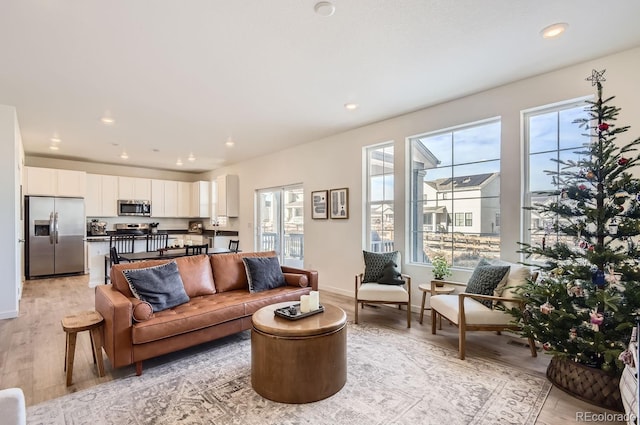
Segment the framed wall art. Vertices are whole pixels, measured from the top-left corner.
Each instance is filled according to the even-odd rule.
[[[339,189],[334,189],[330,190],[330,217],[333,219],[346,219],[349,217],[348,204],[348,188],[341,188]]]
[[[328,190],[323,190],[321,191],[315,191],[311,192],[312,219],[328,219]]]

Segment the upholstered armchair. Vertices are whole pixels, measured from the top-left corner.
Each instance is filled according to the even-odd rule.
[[[400,263],[400,252],[382,253],[372,253],[364,251],[365,272],[355,276],[355,321],[357,325],[359,318],[359,307],[363,309],[366,304],[397,304],[400,310],[404,304],[407,308],[407,327],[411,327],[411,277],[398,271],[398,263]]]
[[[449,285],[459,285],[463,292],[454,294],[432,296],[430,302],[431,306],[432,334],[436,334],[437,322],[439,317],[441,325],[442,316],[459,329],[459,359],[465,359],[466,342],[465,340],[467,331],[489,331],[518,330],[521,326],[512,322],[514,317],[500,307],[500,303],[507,308],[518,306],[524,309],[524,303],[515,297],[515,289],[530,280],[536,280],[537,273],[532,274],[528,268],[513,264],[510,269],[489,291],[490,285],[479,291],[470,287],[475,275],[482,272],[485,267],[479,265],[467,284],[455,282],[445,282]],[[536,347],[533,338],[528,338],[532,357],[537,357]],[[432,292],[434,288],[436,282],[432,282]],[[473,292],[486,292],[484,293],[471,293]]]

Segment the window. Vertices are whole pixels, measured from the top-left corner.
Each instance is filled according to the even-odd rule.
[[[367,238],[366,245],[371,252],[388,252],[394,250],[394,153],[393,142],[382,144],[365,148],[366,162],[366,186]]]
[[[498,258],[500,254],[500,141],[501,120],[497,118],[409,138],[411,157],[411,219],[411,262],[430,264],[430,258],[437,254],[444,255],[447,260],[456,267],[474,267],[481,257]]]
[[[555,161],[579,160],[581,155],[577,153],[588,140],[583,134],[584,130],[574,123],[575,119],[588,117],[585,107],[584,99],[559,104],[530,110],[523,113],[525,145],[528,151],[525,175],[526,179],[525,205],[530,206],[540,203],[557,202],[557,196],[549,193],[561,191],[560,183],[546,172],[557,172],[564,166]],[[542,245],[544,239],[546,244],[553,244],[564,237],[553,232],[554,224],[557,218],[548,216],[542,217],[536,213],[525,209],[523,213],[523,222],[528,224],[524,228],[523,240],[534,245]]]
[[[304,250],[304,193],[301,185],[278,188],[264,189],[256,191],[258,233],[256,243],[257,251],[276,251],[281,263],[288,266],[303,268]]]

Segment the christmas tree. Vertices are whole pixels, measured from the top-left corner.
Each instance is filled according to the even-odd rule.
[[[525,310],[511,309],[510,313],[523,325],[521,335],[538,340],[549,353],[612,373],[620,373],[625,365],[619,355],[627,348],[640,306],[640,261],[637,238],[640,233],[640,179],[633,177],[631,170],[639,163],[640,155],[636,153],[640,138],[625,143],[618,137],[629,130],[629,126],[615,126],[620,109],[610,104],[614,97],[603,99],[604,71],[594,71],[588,79],[597,89],[597,100],[586,102],[586,117],[573,122],[584,129],[585,142],[574,160],[554,160],[561,165],[554,171],[548,171],[557,190],[546,193],[551,201],[532,205],[530,210],[551,224],[548,233],[557,235],[553,243],[544,237],[541,243],[520,244],[529,264],[539,268],[540,274],[537,282],[531,282],[520,290],[520,295],[525,301]]]

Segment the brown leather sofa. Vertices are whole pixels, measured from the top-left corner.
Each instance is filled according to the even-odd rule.
[[[136,363],[136,375],[142,374],[142,361],[246,330],[251,328],[251,315],[263,306],[285,301],[299,300],[300,296],[318,288],[318,272],[281,266],[287,285],[257,293],[250,293],[242,257],[249,256],[255,257],[274,256],[274,252],[203,255],[175,258],[187,294],[190,299],[187,303],[162,311],[154,313],[143,311],[149,307],[134,298],[122,270],[147,267],[163,264],[171,260],[153,260],[113,265],[111,272],[111,285],[96,286],[95,301],[96,310],[105,318],[103,345],[112,367],[116,368]]]

